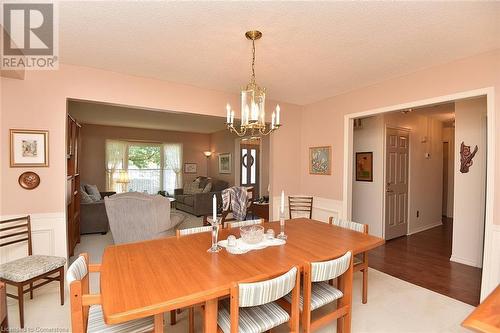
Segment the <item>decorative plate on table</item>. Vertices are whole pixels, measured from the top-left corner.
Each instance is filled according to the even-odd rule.
[[[39,175],[34,172],[28,171],[23,173],[19,176],[19,177],[18,181],[20,186],[25,189],[31,190],[34,189],[39,186],[40,182],[40,178]]]

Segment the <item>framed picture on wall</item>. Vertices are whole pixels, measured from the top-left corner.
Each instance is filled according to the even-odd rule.
[[[331,175],[331,146],[321,146],[317,147],[309,147],[309,173],[316,175]]]
[[[373,152],[356,152],[356,181],[362,181],[373,182]]]
[[[197,173],[197,164],[195,163],[184,163],[184,173],[189,174],[193,174]]]
[[[222,174],[230,174],[231,172],[231,153],[222,153],[218,155],[219,173]]]
[[[48,136],[49,132],[46,130],[32,130],[10,129],[10,167],[48,167],[49,164],[48,159]]]

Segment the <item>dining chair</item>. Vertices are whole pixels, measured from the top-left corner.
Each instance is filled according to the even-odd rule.
[[[19,243],[27,243],[27,248],[28,256],[15,260],[0,265],[0,281],[17,288],[17,296],[7,293],[7,296],[18,300],[20,321],[20,327],[24,329],[24,294],[30,292],[30,299],[33,299],[33,290],[43,286],[48,283],[55,281],[59,281],[60,287],[60,303],[64,306],[64,266],[67,260],[62,257],[43,255],[33,255],[31,229],[31,220],[29,215],[27,216],[0,221],[0,248]],[[23,288],[28,285],[28,290]]]
[[[361,271],[363,275],[362,294],[362,303],[367,304],[368,283],[368,258],[367,251],[353,257],[353,271],[356,272]],[[350,221],[348,221],[337,218],[329,217],[329,223],[340,227],[363,233],[368,234],[368,225]]]
[[[264,220],[262,219],[252,219],[254,220],[249,220],[234,222],[229,222],[226,224],[226,228],[229,229],[246,226],[251,225],[253,225],[262,224]]]
[[[212,230],[212,226],[203,226],[201,227],[196,227],[176,230],[176,235],[177,239],[182,238],[180,237],[205,232],[209,232]],[[194,306],[190,306],[192,307],[189,307],[188,319],[189,325],[189,333],[194,333]],[[176,323],[176,310],[172,310],[170,313],[170,319],[171,325],[175,325]]]
[[[313,196],[288,196],[289,207],[289,211],[290,219],[297,217],[307,217],[312,220]]]
[[[237,221],[236,220],[233,215],[232,206],[232,196],[230,192],[228,200],[229,200],[229,205],[226,210],[222,209],[221,218],[221,225],[226,228],[226,223],[233,221]],[[246,197],[246,217],[248,217],[249,213],[253,218],[253,207],[254,191],[254,187],[246,187],[247,194]]]
[[[300,275],[298,267],[292,267],[288,272],[268,280],[248,283],[238,283],[231,287],[230,295],[230,299],[221,300],[218,315],[218,331],[225,333],[257,333],[269,331],[273,328],[282,324],[288,322],[292,332],[298,332],[299,328],[299,303]],[[291,304],[290,314],[281,307],[276,301],[289,294],[291,292]]]
[[[352,305],[352,283],[345,283],[346,279],[352,279],[352,254],[350,251],[338,258],[331,260],[319,262],[312,262],[305,265],[303,276],[303,288],[301,292],[299,303],[299,307],[301,315],[303,332],[309,333],[323,326],[333,320],[337,319],[337,325],[344,326],[343,317],[351,315]],[[335,310],[313,320],[311,318],[311,312],[335,301],[337,301],[337,305]],[[344,275],[345,273],[345,279],[335,287],[329,282]],[[293,295],[289,294],[284,298],[288,303],[293,304]]]
[[[152,332],[154,327],[153,317],[148,317],[114,325],[109,325],[105,324],[101,304],[101,294],[89,294],[89,273],[94,272],[100,272],[100,264],[89,264],[88,253],[83,253],[69,266],[67,273],[67,281],[70,290],[71,316],[71,325],[73,333],[90,333],[95,332],[118,333],[132,332],[137,333]]]

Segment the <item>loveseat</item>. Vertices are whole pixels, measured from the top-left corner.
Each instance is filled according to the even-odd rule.
[[[208,215],[212,213],[212,199],[214,194],[215,194],[219,203],[222,202],[221,192],[229,186],[228,182],[221,180],[213,179],[206,177],[197,177],[192,183],[188,183],[181,189],[175,189],[174,193],[174,197],[176,200],[176,208],[183,211],[197,216]]]
[[[104,201],[103,198],[110,196],[115,194],[117,192],[99,192],[101,200],[93,201],[85,200],[81,200],[80,211],[80,234],[90,234],[97,233],[106,234],[109,230],[109,224]],[[81,186],[82,195],[83,197],[83,192],[88,193],[85,185]]]

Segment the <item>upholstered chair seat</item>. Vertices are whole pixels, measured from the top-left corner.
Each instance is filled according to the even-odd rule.
[[[92,305],[89,310],[89,313],[87,331],[89,333],[135,333],[152,332],[154,325],[153,318],[149,317],[114,325],[106,325],[103,318],[103,314],[101,305]]]
[[[290,315],[278,305],[273,302],[257,306],[240,308],[239,313],[239,327],[238,332],[243,333],[256,333],[265,332],[288,321],[290,319]],[[230,307],[229,300],[223,300],[218,315],[218,322],[219,326],[224,333],[230,333]]]
[[[343,297],[343,293],[339,290],[326,282],[317,282],[312,284],[311,293],[311,311],[333,302]],[[299,303],[299,307],[302,312],[303,306],[304,302],[303,293],[301,292]],[[291,303],[291,293],[284,297],[287,301]]]
[[[23,282],[52,271],[65,265],[66,259],[62,257],[39,255],[31,255],[0,265],[0,278],[16,282]]]

